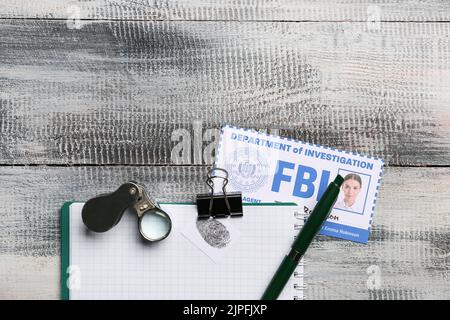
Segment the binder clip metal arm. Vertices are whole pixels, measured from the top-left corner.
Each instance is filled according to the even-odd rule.
[[[236,192],[226,193],[226,187],[228,183],[228,173],[225,169],[219,168],[214,168],[208,171],[206,182],[210,189],[210,193],[197,195],[197,199],[198,219],[207,219],[211,217],[215,218],[226,217],[239,217],[243,216],[242,203],[242,192]],[[218,178],[223,180],[222,187],[222,193],[214,193],[214,178]],[[221,172],[225,175],[217,175],[218,172]]]

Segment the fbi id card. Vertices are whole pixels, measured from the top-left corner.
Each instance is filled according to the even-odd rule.
[[[220,142],[216,158],[215,167],[227,169],[229,176],[229,182],[227,186],[227,191],[242,191],[243,201],[252,203],[273,202],[294,202],[306,213],[310,213],[329,184],[339,174],[345,179],[335,205],[329,217],[322,226],[320,234],[363,243],[368,242],[375,204],[379,189],[382,170],[384,163],[382,159],[360,155],[355,153],[344,151],[286,138],[279,137],[247,129],[226,126],[222,128]]]

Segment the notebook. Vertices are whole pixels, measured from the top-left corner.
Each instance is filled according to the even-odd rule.
[[[178,204],[160,203],[161,208],[169,214],[172,220],[172,230],[168,238],[156,243],[149,243],[142,240],[139,234],[136,215],[130,212],[126,212],[117,226],[105,233],[97,234],[86,229],[81,218],[83,203],[65,203],[62,209],[61,224],[62,233],[61,250],[61,287],[62,299],[143,299],[238,300],[243,299],[258,300],[290,247],[304,220],[304,214],[294,204],[245,204],[243,209],[244,217],[215,219],[230,232],[231,237],[222,254],[222,248],[215,247],[212,254],[198,239],[207,239],[195,236],[199,229],[196,206],[192,204]],[[302,259],[279,299],[303,299],[304,280],[303,276],[304,264]]]

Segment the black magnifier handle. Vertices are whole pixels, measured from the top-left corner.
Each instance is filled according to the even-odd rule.
[[[87,228],[95,232],[106,232],[116,225],[120,220],[125,210],[134,205],[139,199],[140,193],[136,185],[132,183],[125,183],[119,187],[116,191],[108,194],[99,196],[91,199],[86,202],[82,210],[82,219]]]

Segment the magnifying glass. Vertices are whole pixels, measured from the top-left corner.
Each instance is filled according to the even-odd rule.
[[[98,196],[87,201],[83,207],[82,212],[82,218],[84,223],[89,230],[96,232],[105,232],[109,230],[119,222],[125,211],[129,208],[133,208],[138,217],[138,225],[141,236],[146,240],[152,242],[156,242],[164,239],[170,234],[172,226],[171,220],[168,214],[151,201],[146,192],[144,187],[133,181],[131,181],[120,186],[117,190],[112,193]]]
[[[162,240],[168,236],[171,230],[172,225],[170,217],[163,211],[156,207],[143,213],[143,214],[139,219],[139,230],[143,238],[149,241],[153,242]]]

